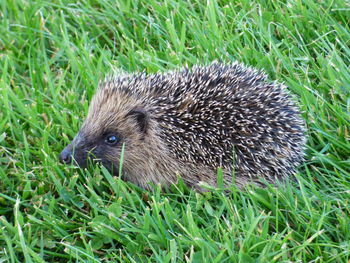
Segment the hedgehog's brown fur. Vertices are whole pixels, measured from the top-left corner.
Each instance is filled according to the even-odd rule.
[[[231,184],[233,168],[235,175],[235,183],[242,186],[249,182],[259,182],[262,177],[272,183],[277,179],[293,174],[303,158],[305,141],[304,124],[296,107],[283,85],[267,81],[266,75],[237,63],[230,65],[215,63],[205,67],[195,67],[191,70],[185,69],[180,71],[149,75],[143,74],[121,75],[109,78],[102,82],[90,105],[88,116],[77,136],[65,151],[70,154],[75,149],[74,157],[80,165],[84,165],[89,151],[110,170],[118,171],[122,143],[125,143],[123,167],[123,178],[147,189],[150,183],[168,185],[176,182],[178,174],[182,177],[185,183],[192,187],[199,188],[199,182],[205,182],[210,185],[216,185],[216,171],[219,166],[223,168],[225,185]],[[112,146],[106,145],[104,139],[107,134],[114,134],[120,139],[119,144]]]

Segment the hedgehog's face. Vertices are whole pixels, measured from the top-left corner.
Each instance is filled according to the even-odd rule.
[[[99,90],[91,102],[88,116],[74,140],[61,152],[60,157],[61,162],[66,163],[70,163],[74,160],[80,167],[86,167],[89,162],[96,161],[101,163],[113,173],[119,170],[120,157],[124,142],[126,151],[132,154],[133,149],[140,152],[145,145],[145,137],[147,132],[149,121],[148,113],[136,104],[132,102],[132,98],[120,96],[113,96],[107,91]]]

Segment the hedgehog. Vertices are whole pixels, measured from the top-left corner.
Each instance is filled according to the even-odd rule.
[[[120,158],[123,152],[122,178],[144,189],[149,189],[153,185],[169,186],[178,182],[179,177],[191,188],[201,191],[204,185],[218,187],[217,170],[221,169],[225,188],[233,184],[241,188],[249,184],[263,185],[281,180],[294,174],[304,158],[305,138],[305,126],[298,108],[284,85],[276,82],[269,81],[265,73],[238,63],[227,64],[215,62],[208,65],[151,74],[142,73],[122,74],[108,77],[101,82],[91,102],[86,120],[73,140],[60,154],[60,161],[66,164],[75,161],[80,167],[86,167],[89,160],[99,162],[115,175],[119,175]]]

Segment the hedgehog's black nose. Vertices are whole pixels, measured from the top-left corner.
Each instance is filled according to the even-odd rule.
[[[72,159],[72,154],[70,150],[66,148],[60,153],[59,158],[60,162],[66,164],[67,164],[71,163]]]

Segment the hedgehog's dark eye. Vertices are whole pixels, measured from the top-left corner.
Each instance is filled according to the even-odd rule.
[[[105,137],[105,142],[108,144],[112,145],[116,144],[119,140],[119,138],[117,136],[113,135],[109,135]]]

